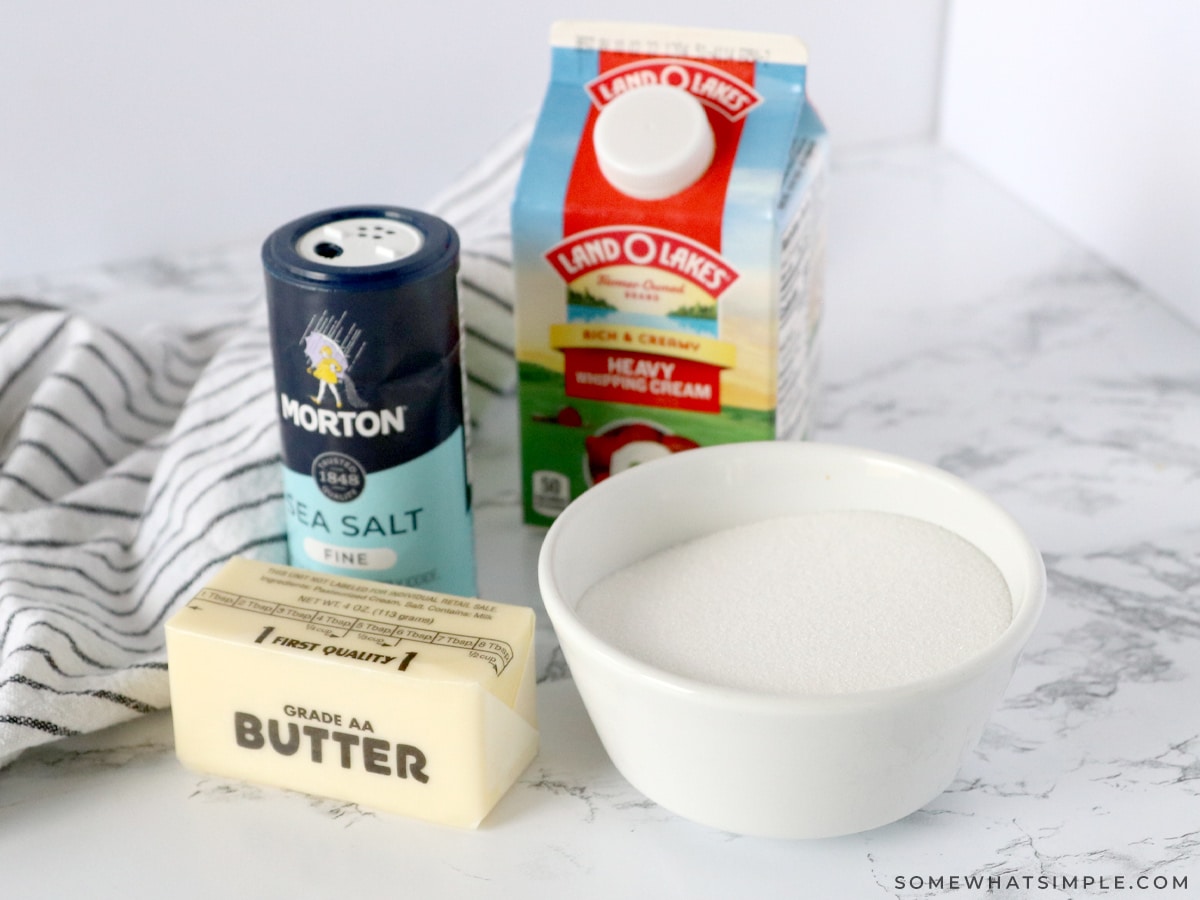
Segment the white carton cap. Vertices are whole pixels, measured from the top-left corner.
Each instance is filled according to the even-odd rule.
[[[694,184],[707,170],[713,158],[715,143],[708,117],[701,102],[682,89],[663,85],[646,85],[623,93],[607,104],[598,115],[593,132],[593,143],[601,173],[615,189],[635,199],[656,200],[671,196]]]

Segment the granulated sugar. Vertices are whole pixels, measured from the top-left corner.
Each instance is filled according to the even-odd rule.
[[[773,693],[801,694],[854,692],[909,683],[948,668],[980,652],[1001,634],[1011,619],[1011,595],[996,565],[972,544],[941,527],[901,514],[851,510],[816,512],[777,518],[718,532],[665,550],[601,580],[582,596],[576,612],[596,635],[632,656],[663,670],[712,684]]]

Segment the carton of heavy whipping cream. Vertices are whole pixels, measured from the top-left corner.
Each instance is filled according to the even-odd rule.
[[[523,168],[512,211],[523,489],[526,521],[546,525],[586,488],[631,466],[701,445],[805,436],[814,394],[823,291],[826,133],[805,95],[806,49],[792,37],[708,30],[563,21],[552,28],[552,76]]]
[[[534,664],[534,613],[529,609],[235,558],[167,622],[166,631],[176,751],[182,763],[196,770],[297,790],[442,823],[476,827],[534,757],[538,748]]]

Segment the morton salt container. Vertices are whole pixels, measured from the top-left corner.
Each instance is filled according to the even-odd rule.
[[[453,227],[434,216],[400,208],[367,206],[327,210],[292,221],[269,236],[262,249],[276,388],[275,408],[281,425],[285,501],[290,562],[297,567],[472,596],[476,590],[470,490],[467,475],[461,328],[456,288],[459,242]]]

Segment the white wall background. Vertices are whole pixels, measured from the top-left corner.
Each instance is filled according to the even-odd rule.
[[[810,93],[840,146],[934,137],[945,0],[857,0],[835,3],[818,0],[657,0],[651,16],[639,0],[524,0],[519,4],[465,0],[431,3],[408,0],[119,0],[37,3],[27,0],[0,1],[0,279],[260,237],[297,215],[348,202],[385,202],[420,206],[540,102],[549,67],[548,28],[557,17],[642,20],[794,33],[810,45]]]
[[[403,0],[107,0],[103,3],[0,0],[0,280],[260,237],[296,215],[339,203],[384,202],[421,206],[539,103],[548,71],[547,31],[556,17],[642,20],[794,33],[811,48],[810,91],[838,146],[939,139],[1115,265],[1200,323],[1200,175],[1200,67],[1194,63],[1200,8],[1194,0],[791,0],[657,0],[650,15],[643,0],[525,0],[520,5],[461,0],[437,4]]]
[[[1200,67],[1197,63],[1197,43],[1200,39],[1200,5],[1191,0],[1014,0],[988,3],[954,0],[949,12],[940,131],[945,142],[1110,262],[1200,323]]]

